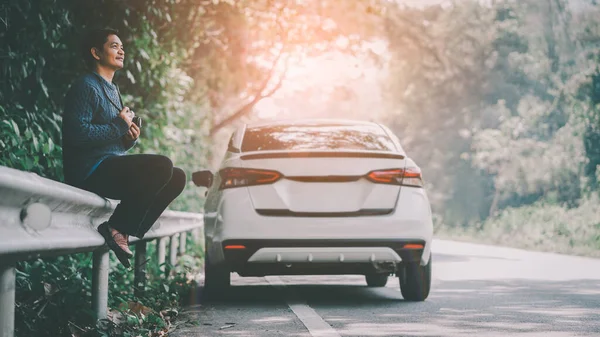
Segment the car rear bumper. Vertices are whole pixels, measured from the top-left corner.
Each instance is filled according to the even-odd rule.
[[[392,249],[385,247],[289,247],[269,247],[260,249],[251,256],[247,261],[249,263],[270,263],[274,262],[285,263],[332,263],[336,262],[343,263],[374,263],[380,261],[397,263],[401,262],[401,258]]]
[[[424,248],[416,249],[414,245],[425,246],[426,242],[422,240],[323,240],[228,240],[222,243],[221,248],[224,254],[224,263],[230,270],[235,271],[244,276],[257,276],[275,274],[279,275],[294,274],[366,274],[376,272],[396,272],[397,266],[409,263],[420,263]],[[236,247],[230,250],[226,247]],[[409,244],[413,248],[406,248]]]

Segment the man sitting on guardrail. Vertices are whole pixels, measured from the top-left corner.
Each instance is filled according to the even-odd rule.
[[[125,155],[136,143],[141,131],[141,119],[135,116],[134,112],[123,104],[118,87],[113,82],[114,73],[124,67],[125,50],[116,30],[108,29],[97,29],[89,32],[82,42],[82,55],[90,71],[75,81],[66,96],[62,130],[63,134],[63,150],[64,174],[66,183],[120,202],[109,220],[99,226],[98,230],[117,257],[126,267],[130,266],[129,258],[133,255],[128,247],[129,235],[142,238],[167,207],[184,189],[186,182],[186,176],[183,170],[174,166],[170,158],[159,155]]]

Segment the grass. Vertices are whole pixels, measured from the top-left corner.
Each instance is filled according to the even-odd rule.
[[[547,252],[553,252],[574,255],[600,257],[600,203],[597,196],[582,201],[578,207],[572,208],[542,202],[527,206],[505,209],[495,216],[491,217],[484,222],[472,226],[464,227],[451,226],[440,222],[435,226],[436,237],[461,241],[491,244]]]
[[[81,337],[122,337],[147,336],[152,337],[165,336],[177,318],[180,306],[184,305],[193,296],[197,287],[196,277],[202,268],[202,245],[188,238],[186,254],[179,256],[177,266],[164,266],[171,270],[167,276],[154,259],[156,247],[153,243],[147,246],[147,255],[152,258],[147,264],[147,282],[144,295],[138,297],[134,295],[133,271],[123,267],[111,252],[109,284],[109,318],[95,323],[91,309],[91,285],[92,253],[75,254],[48,259],[39,259],[20,262],[17,267],[15,337],[29,336],[44,337],[66,336]]]

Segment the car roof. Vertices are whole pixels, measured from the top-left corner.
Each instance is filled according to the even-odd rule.
[[[251,123],[246,124],[246,128],[263,127],[286,125],[345,125],[350,126],[357,125],[364,125],[379,126],[379,124],[373,122],[367,121],[344,119],[316,119],[312,118],[308,119],[304,119],[277,120],[263,121]]]

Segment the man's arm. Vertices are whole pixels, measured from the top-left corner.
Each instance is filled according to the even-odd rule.
[[[63,143],[78,147],[93,147],[113,142],[119,139],[128,132],[129,128],[128,123],[117,115],[109,124],[92,124],[93,113],[100,106],[100,97],[93,87],[84,83],[77,83],[67,94],[63,119]]]

